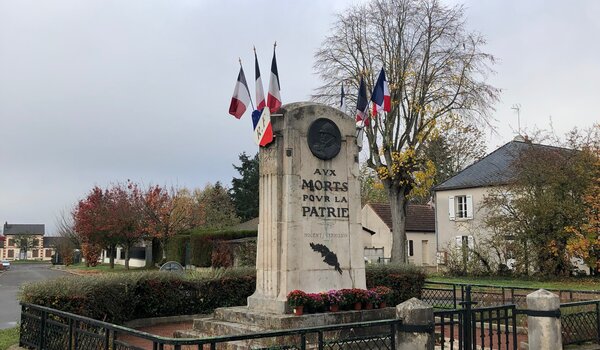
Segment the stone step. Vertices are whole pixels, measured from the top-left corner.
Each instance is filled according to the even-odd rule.
[[[336,324],[362,322],[389,319],[395,318],[395,307],[369,310],[332,312],[309,314],[298,316],[287,314],[272,314],[250,310],[244,306],[238,307],[220,308],[215,310],[213,319],[221,321],[257,326],[264,329],[271,330],[314,327]],[[201,324],[201,320],[194,320],[194,329]]]
[[[224,321],[210,318],[211,319],[202,319],[194,322],[194,330],[200,333],[209,335],[210,336],[227,336],[260,332],[264,332],[266,329],[255,325]]]

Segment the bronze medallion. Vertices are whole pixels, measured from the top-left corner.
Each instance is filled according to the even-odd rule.
[[[339,129],[333,121],[325,118],[319,118],[310,125],[307,139],[309,147],[314,156],[323,160],[328,160],[334,158],[339,152],[341,148],[341,134]]]

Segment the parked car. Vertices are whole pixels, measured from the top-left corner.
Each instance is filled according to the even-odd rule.
[[[5,271],[6,270],[10,269],[10,261],[6,260],[2,260],[2,267]]]

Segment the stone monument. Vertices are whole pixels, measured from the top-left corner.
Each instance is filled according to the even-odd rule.
[[[292,290],[299,289],[308,293],[347,288],[366,288],[360,217],[360,195],[358,154],[355,121],[337,109],[319,104],[302,102],[285,105],[280,110],[281,115],[272,116],[272,125],[275,138],[273,142],[260,150],[259,222],[257,248],[257,284],[255,293],[248,298],[248,308],[253,311],[281,314],[287,313],[286,295]]]

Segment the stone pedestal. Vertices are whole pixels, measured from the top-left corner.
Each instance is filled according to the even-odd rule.
[[[249,310],[278,314],[288,313],[286,298],[290,291],[298,289],[308,292],[318,292],[332,289],[366,288],[360,217],[360,186],[358,180],[358,152],[355,123],[353,119],[334,108],[314,103],[294,103],[283,106],[280,110],[282,115],[272,115],[272,123],[275,139],[273,143],[260,149],[259,230],[257,245],[257,285],[255,293],[247,299]]]
[[[529,349],[562,350],[561,326],[560,317],[546,316],[527,316],[528,334]],[[526,296],[527,308],[530,311],[556,311],[560,310],[560,301],[558,296],[544,289],[540,289]]]
[[[406,350],[434,350],[434,337],[433,330],[434,318],[433,307],[416,298],[412,298],[396,306],[396,318],[403,320],[403,325],[410,327],[412,326],[421,327],[431,326],[431,333],[419,332],[408,332],[400,330],[397,331],[396,342],[398,348]]]

